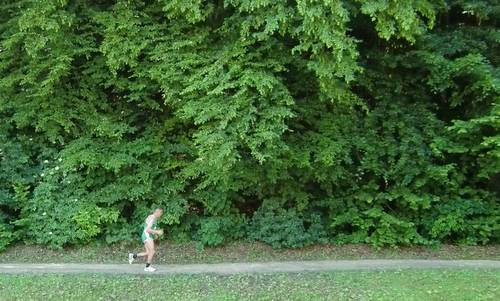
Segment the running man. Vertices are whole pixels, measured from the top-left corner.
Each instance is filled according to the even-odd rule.
[[[129,253],[129,263],[132,264],[137,257],[143,257],[147,256],[147,262],[144,271],[149,272],[153,272],[157,270],[151,266],[152,260],[155,253],[155,247],[154,243],[155,235],[163,235],[163,230],[158,230],[156,223],[157,219],[161,217],[163,213],[163,209],[157,208],[154,213],[148,216],[145,221],[144,228],[141,235],[141,239],[145,247],[145,251],[141,253]]]

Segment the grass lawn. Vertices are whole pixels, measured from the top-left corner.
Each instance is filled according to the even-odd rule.
[[[315,260],[342,259],[487,259],[500,260],[500,245],[478,246],[461,246],[443,245],[438,248],[420,247],[396,248],[386,248],[378,250],[366,245],[321,245],[292,250],[288,249],[276,250],[266,245],[259,243],[236,242],[228,244],[222,247],[212,248],[206,248],[202,251],[197,251],[195,243],[175,244],[163,242],[157,246],[157,254],[156,263],[165,264],[240,262],[271,261]],[[66,248],[62,250],[52,250],[45,247],[20,245],[11,247],[0,254],[0,263],[125,263],[128,252],[133,251],[140,251],[142,247],[139,243],[131,244],[123,244],[106,245],[98,244]]]
[[[0,300],[216,300],[305,300],[309,301],[326,300],[500,300],[500,270],[405,270],[404,271],[372,272],[339,272],[288,274],[248,274],[227,276],[203,275],[147,276],[64,275],[0,275]]]

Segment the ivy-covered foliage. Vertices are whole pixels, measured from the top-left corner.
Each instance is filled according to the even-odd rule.
[[[454,242],[473,244],[500,242],[500,2],[488,0],[292,0],[114,0],[3,0],[0,7],[0,249],[16,241],[59,247],[97,240],[112,242],[136,239],[144,217],[156,205],[166,210],[162,222],[171,240],[196,240],[205,245],[218,245],[234,239],[261,240],[275,247],[295,247],[324,242],[388,245]]]

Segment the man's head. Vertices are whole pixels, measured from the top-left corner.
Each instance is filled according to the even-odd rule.
[[[159,208],[155,209],[155,210],[153,214],[155,215],[156,219],[157,218],[161,217],[163,213],[163,209]]]

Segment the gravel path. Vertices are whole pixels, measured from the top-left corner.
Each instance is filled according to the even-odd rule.
[[[242,273],[265,273],[288,272],[331,271],[366,270],[422,269],[445,268],[479,268],[500,269],[500,261],[488,260],[342,260],[338,261],[308,261],[286,262],[240,263],[200,264],[176,265],[156,265],[157,271],[153,273],[158,275],[173,274],[219,274],[224,275]],[[14,274],[25,273],[54,273],[121,274],[148,274],[143,271],[144,264],[26,264],[0,264],[0,273]]]

